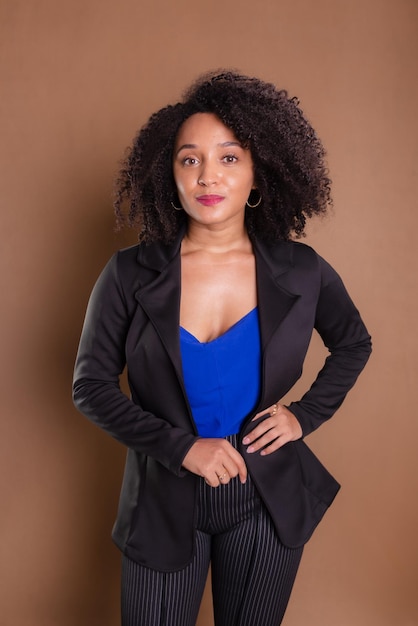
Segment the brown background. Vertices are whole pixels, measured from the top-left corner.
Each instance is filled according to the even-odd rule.
[[[114,518],[125,451],[74,411],[70,395],[72,368],[86,302],[95,277],[113,250],[135,239],[113,235],[111,201],[113,176],[126,144],[152,111],[177,98],[189,81],[201,71],[227,65],[272,81],[300,97],[304,109],[327,146],[335,200],[334,216],[313,224],[307,241],[338,268],[374,337],[374,355],[356,387],[335,419],[309,438],[310,444],[344,487],[307,549],[285,621],[286,626],[417,626],[418,484],[416,397],[417,356],[417,80],[418,2],[414,0],[281,0],[191,2],[184,0],[71,0],[2,0],[1,7],[1,220],[2,338],[1,407],[0,623],[5,626],[116,626],[119,621],[119,555],[108,537]],[[306,386],[324,354],[316,340],[303,378]],[[208,593],[199,618],[199,626],[212,624]]]

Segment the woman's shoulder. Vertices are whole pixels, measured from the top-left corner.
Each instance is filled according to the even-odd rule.
[[[116,251],[112,257],[112,258],[116,264],[130,264],[137,263],[140,249],[144,244],[139,243],[132,245],[122,248]]]
[[[312,286],[320,284],[323,287],[334,281],[341,281],[340,276],[330,263],[323,258],[313,247],[305,243],[293,240],[289,240],[265,244],[257,241],[257,248],[259,252],[265,259],[273,274],[277,276],[282,276],[284,280],[306,283]]]
[[[296,263],[301,265],[304,263],[316,269],[321,277],[323,284],[325,284],[333,280],[340,280],[340,276],[333,266],[320,254],[312,247],[309,245],[301,242],[291,241],[290,243],[293,250],[293,257]]]
[[[134,272],[134,268],[137,267],[137,262],[139,246],[141,244],[137,244],[124,248],[120,249],[114,252],[108,260],[102,271],[102,276],[112,277],[117,282],[119,282],[121,278]]]
[[[307,266],[312,268],[320,264],[322,257],[308,244],[293,240],[268,242],[257,241],[257,247],[264,257],[268,259],[273,263],[279,265],[289,265],[294,267]]]
[[[175,240],[167,244],[160,241],[150,242],[140,242],[134,245],[119,250],[116,254],[116,262],[124,267],[138,266],[138,264],[143,267],[159,271],[163,269],[176,255],[179,251],[183,233],[179,233]]]
[[[295,258],[300,258],[302,259],[307,258],[311,259],[315,258],[317,259],[321,258],[317,252],[313,247],[306,243],[301,242],[299,241],[291,240],[286,242],[290,247]]]

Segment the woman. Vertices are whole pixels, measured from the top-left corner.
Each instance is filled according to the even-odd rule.
[[[114,254],[99,278],[89,302],[75,369],[74,400],[80,411],[128,448],[125,473],[113,538],[123,553],[122,584],[122,622],[124,626],[187,626],[195,623],[210,561],[216,626],[276,626],[281,624],[304,546],[340,487],[303,442],[303,438],[333,415],[354,383],[370,354],[370,336],[336,272],[309,247],[291,240],[303,234],[307,217],[325,213],[330,201],[330,183],[325,168],[323,147],[293,98],[269,84],[230,72],[202,76],[187,92],[182,102],[156,112],[137,135],[120,176],[115,206],[119,224],[128,223],[140,232],[140,244]],[[331,353],[306,395],[286,407],[279,402],[299,378],[314,327]],[[131,399],[119,390],[119,376],[127,364]],[[128,214],[123,213],[124,200],[130,201]]]

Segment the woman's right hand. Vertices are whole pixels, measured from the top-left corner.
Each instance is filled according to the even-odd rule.
[[[234,477],[239,476],[241,483],[245,483],[247,476],[247,470],[245,462],[241,455],[227,440],[218,438],[203,438],[197,440],[189,450],[184,459],[182,464],[185,469],[204,478],[207,484],[213,487],[217,487],[222,484],[226,484]]]

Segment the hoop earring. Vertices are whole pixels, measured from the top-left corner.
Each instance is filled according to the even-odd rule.
[[[171,206],[172,206],[174,210],[178,211],[182,211],[183,209],[183,207],[176,207],[173,202],[171,202]]]
[[[259,197],[258,201],[254,204],[250,204],[249,200],[247,200],[246,205],[247,206],[252,209],[255,208],[256,208],[260,205],[262,200],[262,196],[260,192],[257,190],[254,191],[258,191],[259,195]]]

